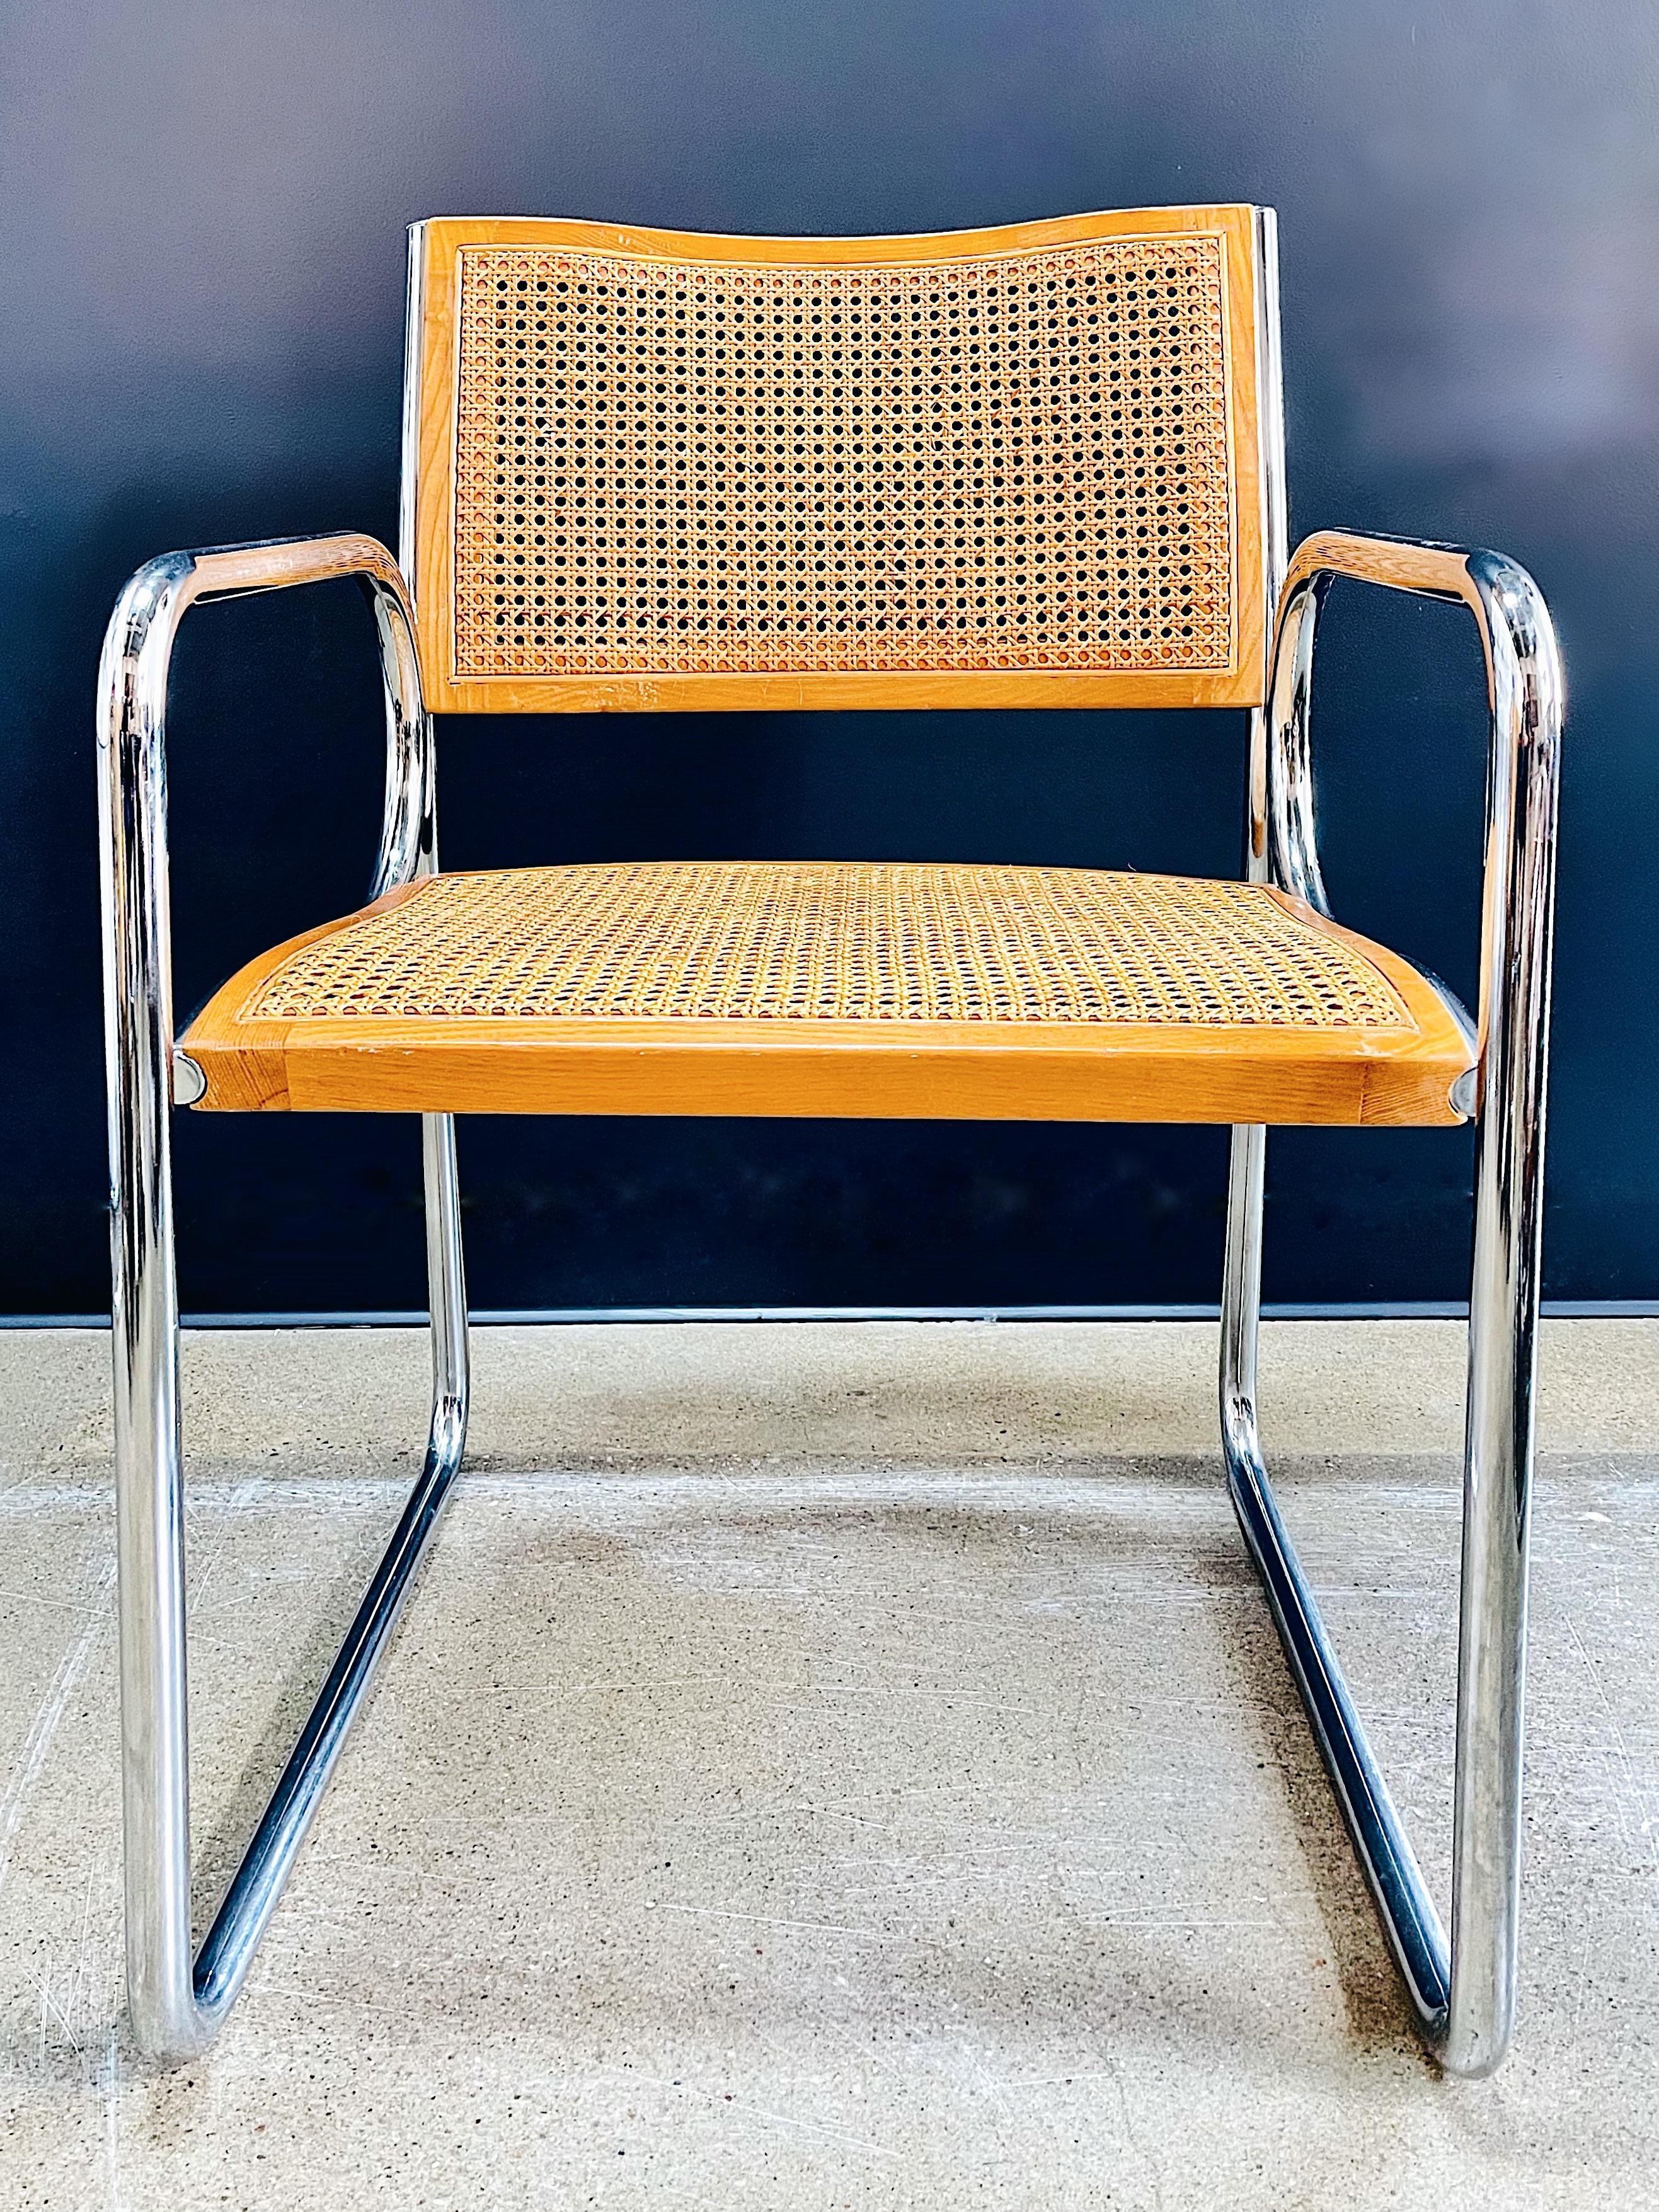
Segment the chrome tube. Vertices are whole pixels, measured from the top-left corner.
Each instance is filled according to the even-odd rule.
[[[1550,968],[1563,680],[1549,615],[1533,580],[1515,562],[1492,552],[1335,532],[1307,539],[1288,565],[1273,640],[1264,753],[1252,781],[1251,869],[1328,912],[1315,841],[1309,721],[1317,612],[1332,580],[1340,575],[1465,605],[1476,619],[1486,655],[1491,712],[1475,1084],[1454,1102],[1479,1114],[1465,1455],[1451,1926],[1449,1943],[1366,1739],[1317,1607],[1278,1511],[1260,1452],[1255,1403],[1255,1338],[1260,1293],[1261,1152],[1249,1131],[1235,1132],[1224,1295],[1220,1416],[1230,1488],[1391,1945],[1428,2039],[1449,2073],[1480,2077],[1500,2063],[1513,2034],[1517,1948],[1528,1565]]]
[[[452,1134],[427,1133],[426,1179],[434,1235],[434,1399],[425,1471],[201,1952],[192,1962],[184,1527],[169,1121],[175,1091],[167,837],[165,725],[168,671],[177,628],[193,603],[339,577],[359,577],[371,597],[389,700],[388,792],[376,894],[434,864],[430,725],[422,704],[410,611],[398,568],[374,539],[346,535],[166,555],[137,572],[117,602],[100,658],[98,726],[112,1283],[112,1286],[128,1984],[135,2039],[149,2056],[182,2059],[210,2040],[239,1987],[386,1638],[462,1453],[466,1414],[466,1357]]]
[[[470,1358],[453,1116],[422,1115],[423,1173],[429,1317],[432,1334],[434,1436],[444,1422],[464,1436],[470,1392]],[[398,556],[406,605],[416,603],[426,224],[410,225],[407,245],[404,367],[402,414]],[[403,737],[389,700],[386,828],[382,842],[381,875],[392,866],[408,866],[412,875],[436,872],[434,754],[429,716],[422,712],[419,763],[404,770],[404,787],[420,793],[418,833],[411,842],[407,824],[394,832],[392,758],[401,754]],[[377,878],[376,894],[391,885]],[[404,813],[416,813],[412,799]]]
[[[1234,1462],[1234,1439],[1254,1437],[1261,1303],[1266,1130],[1261,1125],[1237,1125],[1231,1129],[1221,1307],[1220,1412],[1224,1449],[1230,1469]],[[1262,208],[1256,211],[1255,246],[1256,304],[1255,361],[1261,435],[1260,526],[1263,548],[1263,635],[1270,642],[1278,593],[1288,558],[1288,481],[1285,442],[1281,325],[1276,213]],[[1267,823],[1269,804],[1267,714],[1265,707],[1253,709],[1249,716],[1244,873],[1248,882],[1266,882],[1269,866]]]
[[[1221,1307],[1220,1412],[1224,1448],[1230,1468],[1234,1458],[1233,1440],[1255,1434],[1257,1352],[1261,1306],[1266,1128],[1260,1125],[1237,1125],[1231,1129]],[[1281,325],[1276,213],[1263,208],[1256,211],[1255,248],[1256,305],[1255,362],[1261,436],[1260,524],[1263,551],[1263,638],[1271,641],[1275,605],[1288,557],[1288,482],[1285,441]],[[1244,873],[1252,884],[1267,880],[1269,799],[1267,715],[1266,707],[1252,709],[1249,718]]]
[[[1260,526],[1263,551],[1263,635],[1270,641],[1279,587],[1288,559],[1288,483],[1285,454],[1277,220],[1273,210],[1255,210],[1255,367],[1261,433]],[[1266,1129],[1259,1125],[1237,1125],[1231,1133],[1222,1303],[1222,1417],[1224,1428],[1230,1419],[1230,1382],[1254,1422],[1256,1350],[1259,1327]],[[1267,880],[1269,784],[1267,708],[1257,708],[1249,715],[1245,859],[1245,879],[1256,884]]]
[[[371,900],[435,868],[435,759],[430,718],[423,706],[415,644],[406,603],[387,591],[377,575],[362,579],[362,586],[372,612],[383,667],[387,672],[386,689],[387,743],[386,788],[380,845],[371,886]]]
[[[444,1443],[446,1456],[458,1468],[464,1443],[470,1396],[470,1354],[454,1118],[449,1115],[422,1116],[424,1206],[433,1391],[432,1453]],[[416,222],[408,230],[399,512],[398,562],[407,605],[416,604],[426,224]],[[414,875],[436,872],[434,751],[429,716],[422,711],[419,765],[404,769],[404,785],[412,793],[418,785],[420,830],[411,853],[407,830],[394,834],[392,759],[401,752],[402,734],[389,696],[387,806],[380,866],[408,866]]]
[[[1452,1917],[1452,1984],[1443,2062],[1456,2073],[1485,2075],[1501,2061],[1513,2032],[1517,1960],[1530,1488],[1534,1452],[1535,1376],[1562,678],[1553,629],[1535,586],[1523,570],[1494,555],[1470,556],[1466,570],[1486,647],[1494,726],[1487,793],[1487,850],[1480,1014],[1480,1079],[1467,1413]]]
[[[141,2048],[183,2055],[196,2044],[191,1984],[183,1498],[179,1465],[178,1322],[168,1121],[173,1036],[163,720],[171,642],[193,592],[193,565],[187,555],[150,562],[125,588],[106,640],[100,674],[100,838],[108,1135],[112,1188],[112,1295],[129,2007]]]
[[[1328,917],[1331,913],[1318,858],[1311,749],[1310,708],[1316,623],[1331,579],[1322,574],[1304,580],[1286,594],[1279,618],[1266,716],[1265,880],[1273,880]]]

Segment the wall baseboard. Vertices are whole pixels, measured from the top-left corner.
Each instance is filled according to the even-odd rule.
[[[678,1307],[472,1310],[472,1326],[667,1325],[696,1322],[753,1323],[911,1322],[1216,1322],[1220,1311],[1215,1304],[1038,1305],[939,1307]],[[180,1317],[188,1329],[290,1329],[426,1326],[425,1310],[384,1310],[195,1313]],[[1263,1318],[1268,1321],[1421,1320],[1467,1318],[1467,1302],[1386,1301],[1352,1303],[1264,1304]],[[1544,1300],[1544,1318],[1659,1318],[1659,1300]],[[109,1328],[107,1313],[0,1316],[0,1330]]]

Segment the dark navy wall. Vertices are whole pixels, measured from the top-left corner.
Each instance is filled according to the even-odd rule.
[[[91,717],[98,638],[123,578],[161,549],[343,526],[394,534],[404,223],[428,213],[532,212],[736,231],[918,231],[1168,201],[1259,199],[1280,210],[1294,534],[1332,523],[1498,544],[1534,570],[1557,612],[1570,674],[1546,1287],[1567,1298],[1659,1295],[1659,159],[1653,127],[1659,23],[1649,0],[1474,0],[1455,9],[1346,0],[87,0],[74,9],[14,5],[0,47],[0,620],[3,625],[0,1310],[90,1310],[106,1301]],[[1213,1130],[475,1121],[461,1129],[473,1297],[479,1304],[1207,1300],[1217,1282],[1224,1138]],[[1238,861],[1242,719],[1040,714],[452,721],[441,728],[442,847],[452,866],[624,854],[1044,859],[1231,873]],[[365,616],[348,587],[196,614],[181,641],[171,733],[179,1010],[263,945],[360,902],[377,833],[381,727]],[[1477,648],[1459,616],[1347,589],[1328,617],[1317,720],[1329,878],[1340,913],[1472,991],[1484,713]],[[410,1306],[422,1302],[416,1137],[404,1122],[179,1118],[183,1302],[197,1309]],[[1290,1299],[1455,1297],[1467,1266],[1469,1146],[1460,1135],[1300,1133],[1271,1146],[1268,1295]]]

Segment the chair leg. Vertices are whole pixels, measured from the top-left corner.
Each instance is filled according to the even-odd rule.
[[[1481,1121],[1467,1413],[1455,1772],[1452,1936],[1449,1942],[1361,1723],[1322,1617],[1279,1510],[1260,1451],[1255,1402],[1266,1130],[1241,1126],[1232,1138],[1222,1322],[1221,1421],[1230,1492],[1390,1945],[1427,2040],[1449,2073],[1486,2075],[1503,2060],[1513,2027],[1516,1954],[1528,1519],[1537,1307],[1538,1147],[1512,1108]]]
[[[142,2051],[161,2060],[183,2059],[210,2043],[233,2004],[368,1688],[461,1461],[467,1418],[469,1364],[453,1126],[449,1116],[423,1116],[423,1158],[434,1384],[430,1432],[422,1473],[198,1956],[191,1961],[185,1577],[179,1406],[178,1326],[167,1108],[160,1085],[145,1082],[127,1091],[160,1109],[120,1114],[112,1131],[116,1167],[112,1215],[115,1425],[128,1990],[135,2036]]]

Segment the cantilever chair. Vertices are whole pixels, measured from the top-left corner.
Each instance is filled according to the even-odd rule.
[[[1274,216],[1240,205],[1092,215],[969,234],[851,240],[720,238],[528,220],[430,221],[410,234],[400,559],[351,534],[172,555],[137,572],[111,619],[100,691],[128,1980],[137,2041],[166,2059],[201,2049],[232,2006],[462,1460],[469,1360],[452,1117],[463,1111],[1194,1121],[1233,1125],[1219,1379],[1222,1444],[1231,1496],[1423,2033],[1449,2071],[1483,2075],[1503,2057],[1514,2016],[1528,1534],[1561,673],[1547,613],[1529,576],[1500,555],[1334,532],[1287,557]],[[191,1958],[184,1554],[169,1115],[198,1109],[401,1111],[422,1115],[434,1397],[424,1471],[210,1932]],[[676,863],[441,874],[434,841],[432,713],[1069,705],[1249,709],[1245,880],[1233,883],[1012,866]],[[1424,1884],[1268,1485],[1255,1413],[1264,1146],[1267,1124],[1452,1125],[1479,1120],[1468,1369],[1450,1941]],[[372,603],[389,705],[387,804],[370,904],[255,959],[176,1038],[171,1000],[163,724],[173,635],[193,603],[351,574]],[[1331,920],[1316,855],[1309,728],[1316,622],[1336,575],[1465,604],[1484,641],[1491,708],[1480,999],[1474,1023],[1431,977]]]

